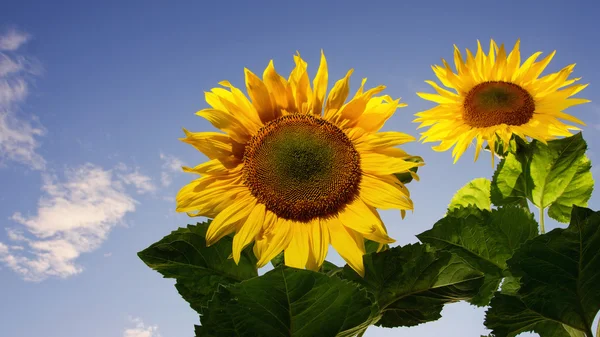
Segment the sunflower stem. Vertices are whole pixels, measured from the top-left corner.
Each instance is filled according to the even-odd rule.
[[[541,234],[545,234],[544,216],[544,209],[542,206],[540,209],[540,218],[539,222],[540,228],[540,232]]]

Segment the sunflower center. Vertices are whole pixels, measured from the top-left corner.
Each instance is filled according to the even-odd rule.
[[[527,123],[533,116],[535,109],[535,105],[533,97],[523,88],[513,83],[498,81],[479,83],[467,93],[464,103],[463,118],[466,123],[473,127],[488,127],[502,124],[513,125],[521,125]]]
[[[318,217],[327,217],[335,214],[358,195],[358,187],[361,179],[360,158],[351,141],[341,129],[326,121],[310,115],[292,114],[270,121],[255,134],[246,147],[244,155],[244,182],[249,188],[252,194],[271,211],[279,217],[291,220],[306,222]]]

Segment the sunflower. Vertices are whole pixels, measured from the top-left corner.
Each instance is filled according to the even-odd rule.
[[[444,66],[433,66],[433,71],[444,86],[453,90],[447,90],[432,81],[425,81],[435,89],[438,94],[416,93],[422,98],[440,104],[429,110],[417,113],[414,122],[421,122],[419,128],[431,127],[421,135],[423,142],[441,142],[432,148],[436,151],[445,151],[454,146],[452,154],[455,163],[475,139],[476,143],[475,161],[485,141],[492,152],[492,162],[496,145],[508,143],[513,134],[525,140],[529,138],[536,139],[544,143],[559,136],[571,136],[571,130],[580,130],[576,126],[564,124],[561,120],[585,125],[582,121],[562,111],[567,108],[590,101],[579,98],[569,98],[584,89],[588,85],[572,84],[581,78],[568,79],[576,64],[569,65],[558,72],[539,77],[554,56],[555,51],[540,61],[536,61],[542,53],[536,52],[521,64],[518,39],[513,49],[507,56],[503,44],[498,48],[497,44],[491,39],[489,52],[486,56],[478,40],[478,49],[475,56],[467,49],[465,62],[458,48],[454,46],[455,74],[446,61],[442,60]]]
[[[396,146],[416,139],[399,132],[378,132],[395,110],[406,105],[388,96],[374,96],[386,88],[381,86],[364,91],[365,79],[355,95],[345,104],[349,91],[349,80],[353,70],[335,84],[325,101],[328,79],[326,58],[321,52],[321,61],[311,89],[306,62],[298,55],[294,56],[295,66],[287,80],[276,72],[272,60],[264,72],[262,80],[246,68],[245,79],[249,100],[242,91],[226,81],[218,83],[225,88],[215,88],[204,95],[211,108],[196,113],[224,132],[185,132],[186,137],[181,140],[192,145],[210,160],[193,168],[183,167],[184,171],[202,176],[182,188],[177,195],[177,211],[212,218],[206,236],[208,246],[227,235],[234,234],[232,256],[237,264],[243,249],[253,242],[258,267],[262,267],[283,250],[285,265],[316,270],[323,264],[330,243],[352,268],[360,274],[364,274],[362,257],[365,252],[364,239],[386,244],[394,242],[388,235],[376,209],[400,209],[402,216],[413,207],[408,190],[394,174],[411,173],[410,169],[422,165]]]

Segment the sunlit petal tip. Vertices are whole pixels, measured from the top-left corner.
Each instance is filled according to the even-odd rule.
[[[231,83],[229,81],[225,80],[218,82],[219,85],[226,87],[232,87]]]

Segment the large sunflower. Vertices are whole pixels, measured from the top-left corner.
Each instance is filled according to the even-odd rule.
[[[365,79],[353,98],[348,102],[350,70],[343,79],[337,81],[325,101],[328,79],[326,58],[321,53],[321,62],[311,88],[306,62],[296,55],[295,66],[287,80],[276,73],[272,60],[264,72],[262,80],[245,68],[246,87],[251,101],[238,89],[226,81],[218,83],[228,89],[215,88],[205,94],[206,100],[213,108],[201,110],[198,114],[226,133],[185,131],[184,142],[189,143],[209,158],[208,162],[183,170],[203,176],[180,189],[177,198],[177,211],[186,212],[190,215],[214,218],[207,231],[207,244],[211,245],[224,236],[234,233],[232,258],[238,263],[241,251],[253,241],[259,267],[263,266],[283,250],[286,265],[298,268],[318,269],[322,265],[330,243],[358,274],[364,274],[363,260],[365,238],[382,244],[395,242],[388,235],[376,209],[400,209],[402,214],[414,208],[408,190],[393,174],[405,172],[421,164],[410,161],[411,156],[395,146],[416,140],[411,136],[398,132],[377,132],[398,107],[407,106],[387,96],[374,96],[386,88],[382,85],[364,92]]]
[[[555,51],[540,61],[535,62],[542,52],[535,53],[521,64],[518,40],[507,57],[504,45],[499,46],[491,39],[489,54],[483,53],[480,42],[475,57],[467,48],[465,61],[458,48],[454,45],[455,74],[446,61],[442,59],[444,66],[432,66],[433,70],[443,85],[454,91],[448,91],[432,81],[425,81],[435,89],[438,94],[416,93],[422,98],[440,104],[429,110],[417,113],[415,121],[421,123],[419,128],[431,126],[428,130],[422,133],[423,142],[441,142],[432,149],[439,151],[445,151],[454,146],[452,154],[455,163],[473,141],[476,141],[475,161],[484,143],[486,140],[493,154],[498,140],[506,144],[514,134],[524,139],[531,138],[542,142],[561,136],[571,136],[571,130],[580,130],[576,127],[564,123],[559,119],[584,125],[582,121],[562,111],[567,108],[590,101],[578,98],[569,98],[584,89],[588,85],[572,84],[581,78],[568,79],[574,68],[574,63],[557,72],[538,78],[554,56]]]

